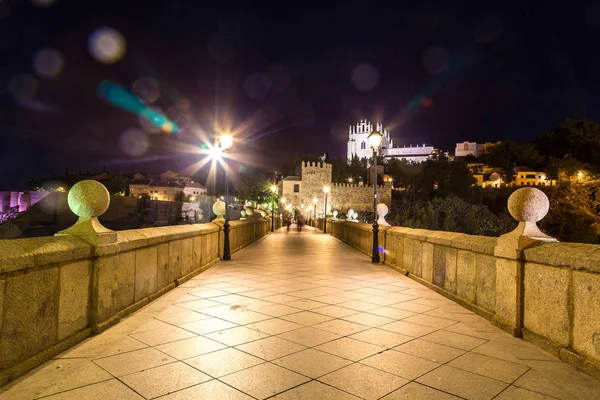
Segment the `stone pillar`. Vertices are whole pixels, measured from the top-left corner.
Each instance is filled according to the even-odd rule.
[[[517,337],[522,337],[524,293],[523,283],[524,279],[524,269],[525,263],[523,251],[542,242],[557,241],[540,231],[536,223],[542,219],[547,213],[549,208],[549,202],[547,197],[540,189],[528,187],[515,190],[508,200],[508,207],[510,214],[520,223],[515,230],[499,237],[494,252],[496,259],[496,294],[495,315],[492,322],[497,326]]]
[[[119,258],[119,246],[115,232],[102,226],[98,219],[108,208],[110,201],[109,191],[99,182],[92,180],[85,180],[77,183],[69,191],[67,199],[69,207],[79,218],[75,225],[56,234],[58,236],[69,235],[74,236],[94,246],[94,252],[90,324],[93,332],[97,333],[105,329],[118,321],[117,308],[118,272],[122,262]]]

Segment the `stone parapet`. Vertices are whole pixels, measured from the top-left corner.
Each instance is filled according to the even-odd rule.
[[[111,240],[107,243],[100,243],[89,236],[92,227],[80,238],[67,233],[59,236],[0,241],[0,385],[21,375],[90,335],[103,331],[134,311],[214,264],[222,254],[223,242],[223,228],[213,223],[159,227],[112,232],[101,227],[100,233],[111,232]],[[270,231],[270,220],[254,218],[247,221],[232,221],[230,236],[232,253],[257,240]],[[280,219],[275,219],[276,227],[280,227]]]
[[[600,246],[590,244],[560,243],[540,232],[534,223],[541,218],[539,213],[529,220],[527,215],[514,213],[520,216],[521,227],[499,238],[399,227],[379,227],[380,259],[390,266],[491,321],[508,332],[532,342],[600,380]],[[372,225],[345,221],[333,221],[329,224],[333,236],[370,256],[372,249]]]

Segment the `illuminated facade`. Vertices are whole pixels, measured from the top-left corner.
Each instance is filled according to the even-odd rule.
[[[368,136],[374,129],[383,134],[380,153],[384,158],[395,158],[402,159],[413,162],[421,162],[438,157],[439,151],[432,146],[426,146],[424,143],[423,146],[394,147],[389,131],[383,127],[383,123],[374,125],[370,122],[366,120],[361,120],[360,122],[349,127],[349,139],[347,145],[347,158],[349,163],[355,155],[359,158],[372,158],[372,150],[369,145]]]

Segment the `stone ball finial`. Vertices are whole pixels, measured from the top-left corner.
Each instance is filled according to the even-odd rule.
[[[521,188],[512,193],[508,200],[508,209],[512,217],[521,222],[537,222],[544,218],[548,212],[549,208],[549,201],[545,193],[536,188],[530,187]]]
[[[354,210],[353,209],[349,209],[347,215],[351,218],[353,218],[354,214]]]
[[[220,217],[224,215],[225,213],[225,202],[218,199],[213,205],[212,210],[214,214],[218,217]]]
[[[92,218],[100,216],[108,209],[110,202],[110,194],[104,185],[97,181],[93,180],[84,180],[77,183],[69,190],[68,197],[68,204],[73,213],[82,218]]]
[[[387,205],[381,203],[377,205],[377,212],[378,216],[383,217],[385,217],[388,213],[389,210],[388,209]]]

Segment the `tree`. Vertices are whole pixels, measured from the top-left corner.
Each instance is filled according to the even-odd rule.
[[[557,159],[571,158],[583,163],[589,164],[592,170],[596,172],[600,171],[600,124],[590,119],[578,120],[568,119],[563,122],[555,129],[542,134],[535,142],[542,155],[549,159],[551,157]]]
[[[533,144],[524,144],[513,141],[505,141],[489,149],[489,153],[481,157],[482,161],[489,166],[502,168],[506,172],[505,181],[511,183],[514,177],[513,171],[515,166],[523,166],[538,170],[544,168],[544,159],[540,154],[538,148]]]

